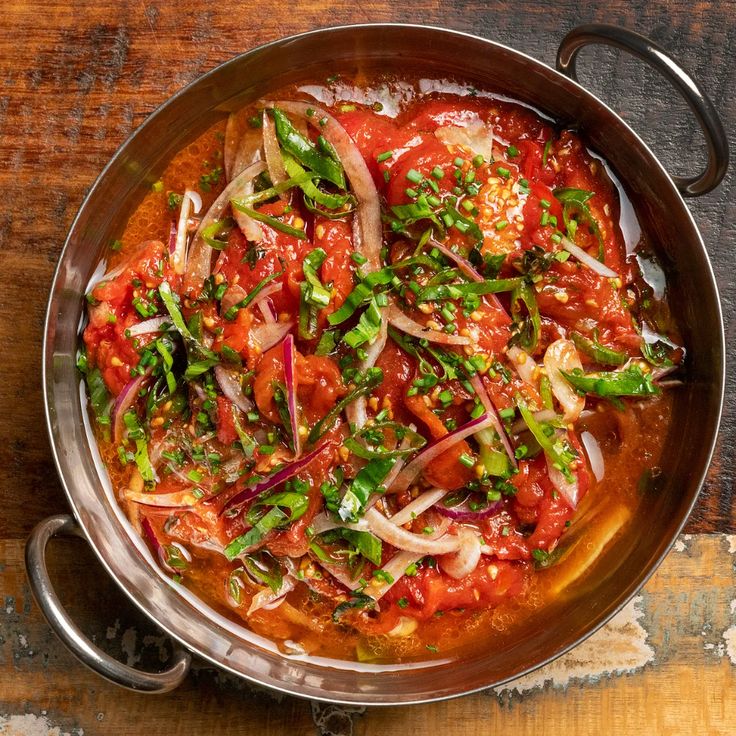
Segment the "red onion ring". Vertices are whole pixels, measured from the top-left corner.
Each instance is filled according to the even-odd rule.
[[[186,268],[184,282],[184,288],[185,294],[200,288],[203,282],[210,274],[212,254],[213,249],[206,242],[203,237],[204,230],[216,221],[221,219],[231,200],[239,196],[251,181],[265,169],[265,164],[261,162],[256,162],[241,172],[236,178],[232,180],[215,201],[202,219],[192,242],[186,262]],[[242,213],[234,212],[234,216],[245,236],[250,240],[259,241],[263,235],[258,223]]]
[[[166,557],[164,549],[152,527],[151,523],[147,517],[143,517],[141,521],[141,526],[162,567],[172,574],[176,572],[166,561]]]
[[[460,541],[456,535],[445,534],[439,538],[433,539],[423,534],[416,534],[407,531],[400,526],[395,525],[375,508],[367,510],[364,517],[368,524],[370,532],[395,548],[426,555],[440,555],[456,551],[460,545]]]
[[[313,104],[291,101],[280,101],[266,104],[269,107],[276,107],[299,117],[317,129],[334,148],[350,181],[352,189],[358,203],[355,215],[360,225],[360,253],[367,258],[366,271],[376,271],[380,269],[380,252],[382,245],[382,226],[379,197],[376,187],[369,170],[358,148],[342,125],[327,111]]]
[[[401,472],[391,488],[393,492],[405,490],[425,467],[435,458],[465,438],[493,425],[493,418],[487,414],[483,415],[471,421],[442,437],[433,441],[422,450]]]
[[[223,507],[220,512],[220,516],[230,509],[243,504],[272,489],[285,482],[303,470],[321,453],[330,446],[329,442],[317,448],[305,456],[283,468],[273,475],[259,482],[255,479],[244,489],[231,498]]]
[[[251,332],[251,338],[255,341],[262,352],[266,351],[283,340],[284,336],[293,328],[293,322],[289,321],[287,322],[279,322],[267,323],[254,328]]]
[[[497,514],[504,504],[500,500],[493,503],[483,510],[475,511],[471,510],[466,502],[453,507],[449,507],[445,506],[441,503],[436,503],[433,508],[442,515],[456,521],[477,521],[485,519]]]
[[[116,398],[112,409],[111,418],[113,429],[113,438],[116,444],[122,441],[124,433],[124,415],[135,403],[138,397],[138,393],[144,383],[150,376],[152,369],[149,367],[143,375],[139,375],[126,384]]]

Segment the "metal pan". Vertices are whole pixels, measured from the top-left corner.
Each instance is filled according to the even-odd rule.
[[[682,197],[707,193],[722,180],[729,160],[726,138],[714,108],[697,84],[663,51],[636,33],[609,26],[586,26],[569,33],[559,48],[557,71],[511,48],[466,34],[421,26],[381,24],[323,29],[271,43],[237,57],[206,74],[162,105],[124,144],[96,181],[75,219],[62,252],[49,298],[43,356],[43,385],[52,451],[74,515],[52,517],[38,524],[27,544],[27,568],[35,598],[55,631],[82,662],[113,682],[140,691],[165,692],[185,678],[192,652],[237,675],[291,694],[333,702],[374,704],[414,703],[452,697],[508,681],[559,656],[595,631],[631,599],[667,553],[695,503],[713,451],[720,416],[724,382],[724,335],[717,289],[703,241]],[[667,273],[675,313],[687,347],[687,382],[676,394],[673,423],[664,458],[665,478],[659,493],[644,499],[638,518],[605,551],[586,583],[546,611],[543,619],[501,648],[462,659],[392,667],[284,656],[266,641],[233,625],[169,582],[127,524],[111,495],[106,475],[87,430],[84,396],[75,366],[85,287],[109,240],[119,233],[130,212],[176,151],[224,114],[280,86],[366,65],[400,68],[421,66],[427,77],[454,76],[531,104],[559,121],[576,124],[587,143],[607,160],[627,191]],[[621,47],[649,62],[684,95],[704,131],[709,157],[704,173],[687,178],[671,178],[643,141],[610,108],[574,81],[576,55],[582,47],[595,42]],[[71,534],[85,538],[128,598],[180,644],[166,672],[147,674],[116,662],[89,642],[64,612],[50,583],[43,555],[50,537]]]

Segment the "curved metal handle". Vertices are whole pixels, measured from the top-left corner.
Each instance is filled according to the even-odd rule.
[[[187,675],[191,660],[190,654],[178,646],[174,648],[172,665],[165,671],[158,673],[147,673],[120,663],[92,644],[71,619],[61,604],[51,584],[45,558],[45,550],[50,539],[56,535],[75,536],[87,540],[73,516],[61,514],[45,519],[34,528],[26,544],[25,553],[26,567],[31,589],[38,605],[54,631],[71,652],[83,663],[100,675],[114,683],[135,691],[157,694],[167,692],[177,687]]]
[[[672,176],[682,196],[698,196],[713,190],[724,178],[729,162],[728,140],[716,109],[706,94],[687,72],[662,49],[644,36],[617,26],[602,24],[590,24],[573,29],[561,42],[557,55],[557,69],[576,81],[576,58],[580,50],[589,44],[603,44],[629,51],[655,68],[680,91],[696,118],[704,134],[708,151],[708,162],[703,173],[690,177]]]

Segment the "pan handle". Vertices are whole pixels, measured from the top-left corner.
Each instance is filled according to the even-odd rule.
[[[178,646],[174,647],[171,666],[161,673],[150,673],[138,670],[117,661],[95,646],[79,629],[62,606],[51,584],[45,558],[46,546],[53,536],[76,536],[86,540],[84,533],[71,515],[60,514],[41,521],[33,530],[26,544],[25,553],[26,567],[31,589],[36,601],[51,627],[66,646],[80,661],[98,674],[116,684],[138,692],[158,694],[167,692],[177,687],[187,675],[191,660],[190,654]]]
[[[715,107],[704,91],[680,65],[660,47],[642,35],[620,27],[606,24],[591,24],[577,27],[565,36],[558,49],[556,65],[558,70],[577,82],[576,57],[581,49],[590,44],[604,44],[631,52],[655,68],[678,89],[694,114],[704,134],[708,151],[708,160],[705,170],[700,174],[689,177],[674,176],[673,180],[683,196],[698,196],[713,190],[724,178],[729,163],[729,150],[727,137]]]

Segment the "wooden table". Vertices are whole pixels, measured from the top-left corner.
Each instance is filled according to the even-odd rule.
[[[718,450],[700,503],[678,545],[638,598],[604,630],[551,666],[501,690],[430,706],[367,710],[319,706],[257,690],[199,663],[183,687],[168,696],[148,697],[119,690],[86,670],[56,641],[33,604],[23,572],[22,551],[25,537],[38,519],[67,509],[46,441],[40,383],[40,355],[46,295],[66,231],[88,187],[119,144],[161,102],[190,80],[236,53],[282,36],[328,24],[373,21],[416,21],[474,32],[506,43],[551,64],[560,38],[577,23],[617,22],[649,35],[680,58],[709,91],[728,126],[736,121],[735,2],[719,0],[710,3],[625,1],[491,2],[460,0],[456,3],[417,2],[402,8],[385,0],[324,0],[269,6],[253,3],[146,0],[114,3],[5,0],[0,23],[0,253],[3,280],[0,292],[0,489],[0,734],[35,734],[241,733],[300,734],[515,733],[539,736],[563,734],[734,734],[736,727],[736,535],[734,495],[736,373],[730,365],[725,414]],[[693,121],[665,84],[637,62],[606,51],[586,52],[580,76],[632,122],[673,170],[682,173],[700,165],[703,143]],[[72,613],[103,646],[130,663],[166,657],[166,644],[149,624],[137,617],[81,542],[65,540],[53,545],[53,572],[57,587]],[[731,176],[718,191],[690,203],[711,254],[721,290],[728,340],[735,338],[736,188]]]

